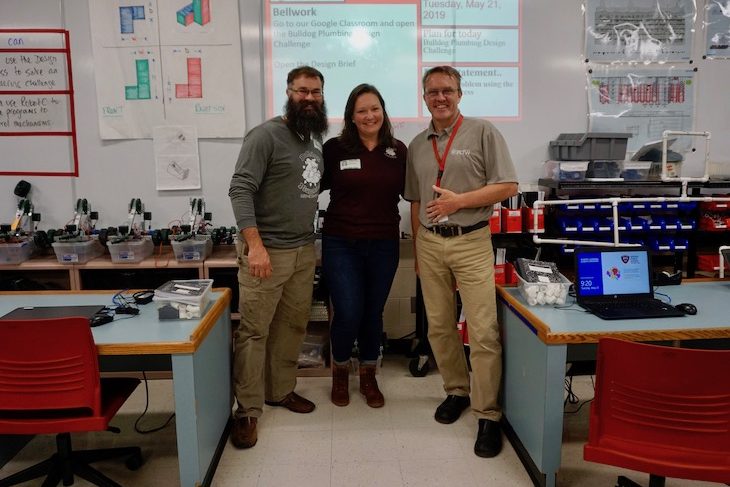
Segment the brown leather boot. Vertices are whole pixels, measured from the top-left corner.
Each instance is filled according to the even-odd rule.
[[[242,417],[235,419],[233,425],[230,436],[232,444],[237,448],[244,449],[253,447],[257,441],[257,432],[256,428],[257,424],[257,418],[253,417]]]
[[[333,363],[332,368],[332,384],[331,399],[333,403],[338,406],[347,406],[349,403],[349,365],[340,365]]]
[[[360,392],[365,396],[366,402],[370,407],[377,408],[384,406],[384,398],[380,390],[379,390],[375,375],[376,375],[376,365],[360,365],[359,369],[360,379]]]

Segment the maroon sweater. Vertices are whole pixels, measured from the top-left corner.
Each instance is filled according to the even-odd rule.
[[[354,239],[399,239],[399,225],[400,217],[398,209],[399,198],[404,189],[407,147],[397,139],[394,147],[377,146],[373,151],[362,150],[359,154],[352,154],[343,147],[338,138],[333,138],[324,143],[324,175],[321,184],[321,190],[330,189],[330,202],[323,222],[323,234]]]

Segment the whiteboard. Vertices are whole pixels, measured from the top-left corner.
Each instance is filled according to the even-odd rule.
[[[160,228],[186,216],[189,198],[205,198],[207,212],[212,211],[214,226],[233,226],[235,222],[227,193],[242,139],[202,139],[199,144],[202,190],[159,191],[155,190],[155,167],[151,140],[101,141],[98,127],[93,56],[91,50],[88,0],[1,0],[0,5],[0,27],[63,27],[69,30],[75,92],[79,155],[79,177],[25,177],[33,186],[31,197],[36,209],[42,216],[39,229],[58,228],[70,220],[76,198],[85,198],[100,215],[97,227],[117,226],[125,222],[127,205],[131,198],[140,198],[152,215],[152,228]],[[583,57],[584,23],[581,0],[538,1],[522,0],[521,5],[521,107],[519,119],[495,122],[505,137],[516,166],[521,185],[529,189],[541,176],[549,142],[560,133],[582,132],[587,128],[586,64]],[[718,161],[730,161],[730,118],[728,114],[727,81],[730,77],[730,63],[719,60],[702,60],[702,41],[693,44],[693,66],[698,68],[695,85],[695,129],[712,131],[711,156]],[[262,122],[266,112],[263,37],[260,27],[264,14],[261,0],[239,0],[242,61],[244,72],[246,126],[250,128]],[[0,176],[0,222],[10,220],[18,203],[12,191],[20,177]],[[33,150],[49,158],[56,157],[63,148],[40,144],[30,149],[27,144],[7,151],[0,149],[0,159],[21,158],[26,151]],[[407,144],[422,127],[395,123],[396,136]],[[354,87],[327,83],[324,91],[348,93]],[[403,204],[402,229],[409,230],[407,207]],[[327,136],[337,135],[342,127],[334,122]],[[693,160],[684,167],[690,172],[697,171],[697,163]],[[694,27],[698,36],[704,35],[699,17]],[[320,206],[327,206],[327,194],[321,197]],[[697,9],[703,11],[705,0],[699,0]],[[285,86],[274,87],[283,93]]]
[[[0,175],[64,175],[69,176],[77,174],[72,76],[68,60],[67,31],[60,29],[5,29],[0,32],[0,152],[9,156],[0,159]],[[48,156],[48,149],[52,149],[53,157]]]

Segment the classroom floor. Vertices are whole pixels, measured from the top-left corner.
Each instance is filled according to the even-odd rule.
[[[237,450],[227,443],[211,485],[219,487],[274,486],[278,487],[401,486],[451,486],[530,487],[532,483],[508,441],[500,455],[493,459],[483,459],[472,454],[477,422],[470,414],[465,414],[453,425],[441,425],[433,419],[434,410],[444,397],[440,375],[432,371],[424,378],[415,378],[408,372],[408,360],[402,356],[387,356],[378,379],[387,403],[381,410],[368,408],[358,390],[358,379],[351,375],[351,404],[343,409],[329,402],[330,378],[300,378],[296,391],[317,403],[316,411],[307,415],[299,415],[280,408],[266,407],[259,423],[259,443],[251,450]],[[101,471],[127,487],[160,487],[178,484],[174,421],[160,432],[142,435],[133,431],[134,421],[145,408],[145,390],[142,384],[111,423],[122,428],[122,434],[104,433],[74,436],[74,448],[93,448],[133,445],[141,446],[146,463],[136,472],[127,471],[119,460],[96,464]],[[648,476],[611,467],[587,463],[582,460],[582,446],[586,442],[589,404],[585,404],[577,413],[565,415],[561,470],[558,477],[558,487],[613,486],[617,474],[625,474],[647,486]],[[151,429],[165,421],[173,410],[171,380],[149,381],[150,408],[140,425],[141,429]],[[40,436],[35,438],[10,462],[0,470],[0,478],[46,458],[54,449],[54,436]],[[574,380],[574,391],[581,401],[589,400],[593,394],[590,376]],[[719,484],[668,479],[667,487],[699,487]],[[87,487],[87,482],[78,479],[74,485]],[[22,485],[41,485],[39,481]],[[577,406],[569,405],[567,410],[575,410]]]

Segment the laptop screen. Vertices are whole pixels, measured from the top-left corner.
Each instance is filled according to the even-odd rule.
[[[578,297],[589,298],[608,296],[612,297],[625,296],[653,296],[651,284],[650,263],[648,251],[640,247],[624,247],[622,248],[582,248],[576,249],[575,259],[576,269],[576,293]]]

